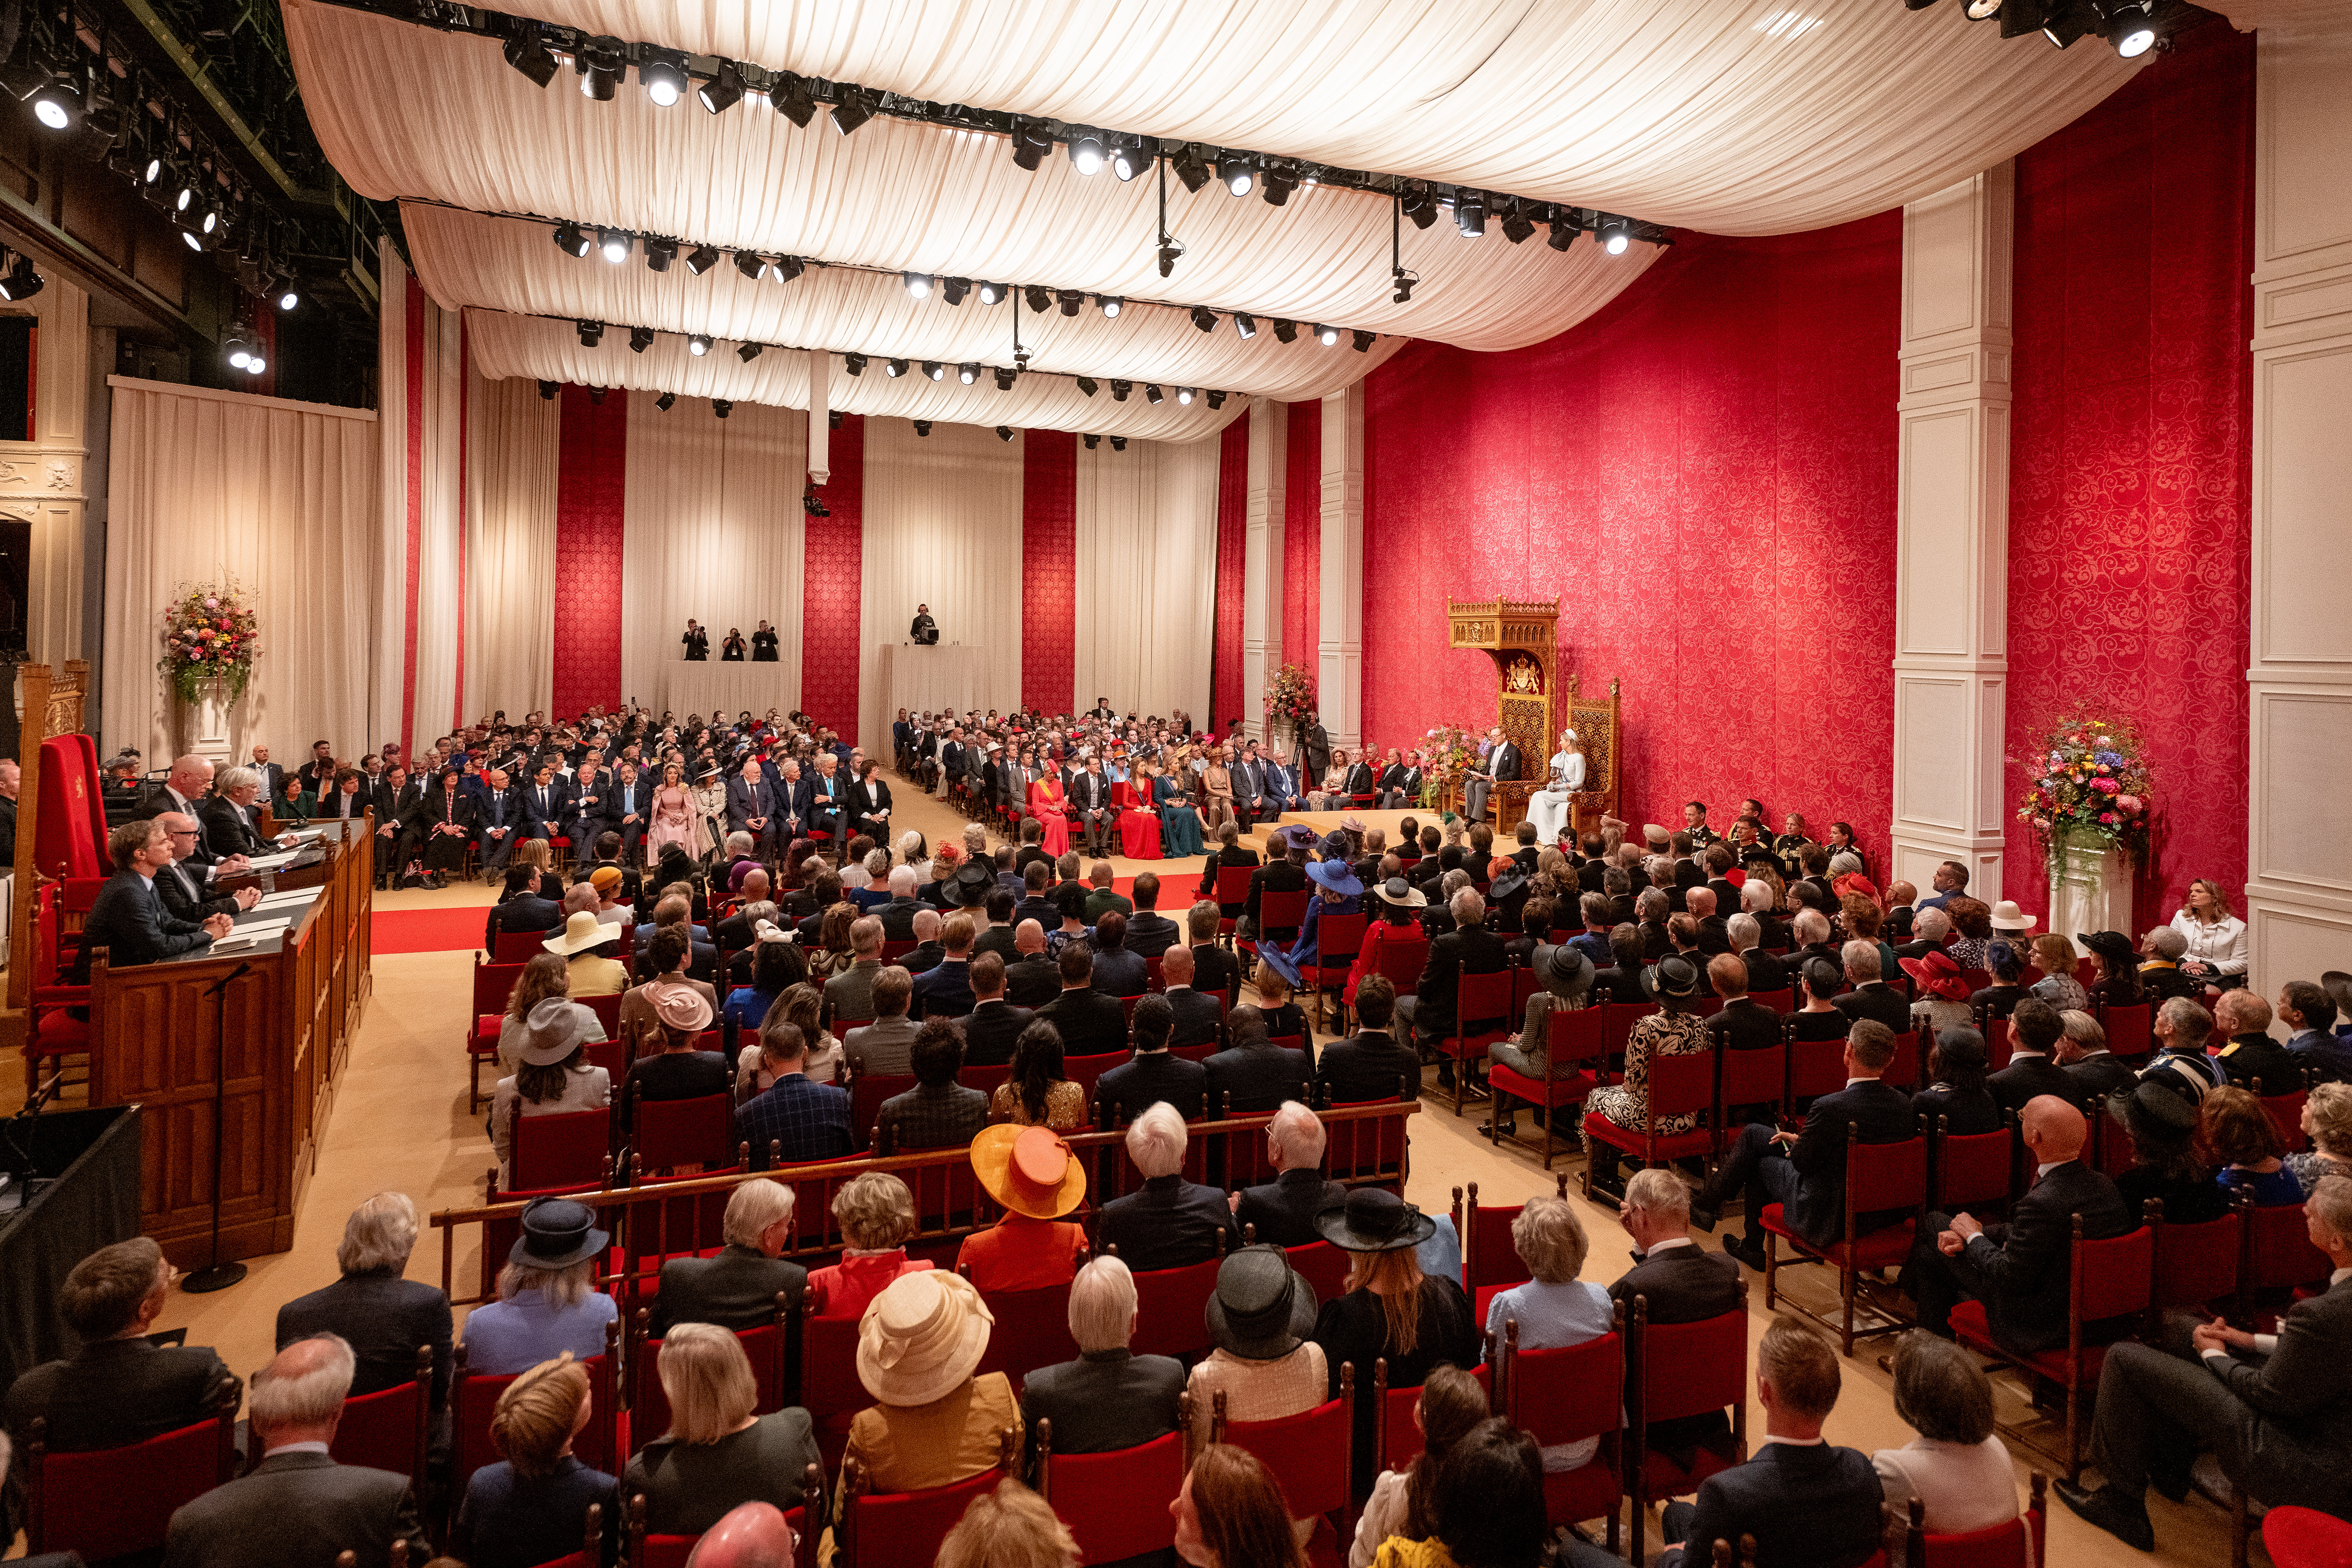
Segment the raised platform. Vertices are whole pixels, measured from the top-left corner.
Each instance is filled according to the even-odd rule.
[[[1357,811],[1295,812],[1286,814],[1273,822],[1257,824],[1242,839],[1244,846],[1254,848],[1263,857],[1266,856],[1271,834],[1276,827],[1302,823],[1312,829],[1318,838],[1341,826],[1345,820],[1353,816],[1366,831],[1376,826],[1385,830],[1390,848],[1396,847],[1402,820],[1410,816],[1424,826],[1438,821],[1442,813],[1430,809],[1397,810],[1364,810]]]

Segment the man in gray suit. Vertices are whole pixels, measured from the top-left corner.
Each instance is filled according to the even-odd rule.
[[[1067,1323],[1082,1355],[1079,1360],[1031,1371],[1023,1384],[1022,1411],[1028,1439],[1030,1473],[1034,1475],[1040,1419],[1051,1420],[1051,1447],[1055,1455],[1112,1452],[1141,1446],[1177,1430],[1179,1400],[1187,1381],[1182,1363],[1165,1356],[1132,1354],[1129,1347],[1139,1307],[1129,1266],[1115,1257],[1097,1257],[1078,1271],[1070,1287]]]
[[[872,1074],[904,1075],[911,1071],[909,1052],[919,1030],[908,1016],[913,979],[903,967],[893,964],[882,968],[874,979],[870,992],[874,1022],[849,1031],[844,1042],[847,1058],[861,1077]]]
[[[388,1471],[338,1464],[328,1453],[356,1367],[350,1345],[331,1333],[303,1340],[285,1348],[254,1379],[248,1415],[253,1443],[263,1457],[252,1471],[191,1501],[173,1513],[165,1542],[165,1568],[314,1568],[349,1549],[362,1562],[383,1562],[395,1540],[406,1542],[412,1559],[421,1561],[431,1553],[406,1477]]]

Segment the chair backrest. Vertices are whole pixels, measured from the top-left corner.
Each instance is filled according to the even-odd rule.
[[[802,1345],[799,1360],[800,1384],[793,1401],[808,1411],[829,1470],[836,1467],[852,1417],[873,1403],[858,1377],[856,1367],[859,1319],[854,1316],[824,1317],[803,1316],[800,1321]]]
[[[229,1480],[233,1474],[235,1399],[231,1399],[210,1419],[121,1447],[70,1453],[48,1453],[46,1443],[46,1418],[36,1418],[26,1453],[19,1459],[26,1480],[28,1554],[71,1551],[90,1562],[162,1548],[172,1513],[182,1505]]]
[[[2006,1127],[1985,1134],[1954,1135],[1943,1130],[1949,1118],[1939,1118],[1935,1150],[1934,1205],[1945,1212],[1958,1212],[1975,1205],[2006,1203],[2011,1197],[2015,1139],[2013,1130]]]
[[[410,1379],[368,1394],[347,1397],[331,1445],[331,1455],[338,1463],[408,1474],[418,1496],[422,1497],[425,1472],[433,1354],[430,1345],[418,1347],[415,1373]]]
[[[733,1106],[731,1094],[720,1093],[687,1100],[637,1101],[633,1140],[639,1161],[646,1170],[690,1164],[725,1165],[733,1156]]]
[[[1174,1521],[1166,1504],[1181,1491],[1186,1466],[1187,1419],[1177,1430],[1135,1448],[1084,1455],[1062,1455],[1052,1452],[1050,1420],[1041,1421],[1038,1446],[1038,1490],[1076,1539],[1082,1564],[1113,1563],[1167,1551],[1173,1543]]]
[[[1613,1000],[1602,1004],[1602,1025],[1608,1054],[1614,1058],[1624,1053],[1633,1026],[1642,1018],[1657,1012],[1656,1004],[1648,1002],[1622,1003]]]
[[[2145,1057],[2153,1051],[2153,1003],[2143,1002],[2126,1005],[2103,1005],[2099,1010],[2099,1016],[2111,1053],[2123,1058]]]
[[[1375,1358],[1374,1383],[1370,1396],[1378,1402],[1379,1416],[1374,1431],[1378,1449],[1376,1469],[1401,1470],[1407,1468],[1425,1447],[1425,1437],[1414,1415],[1423,1391],[1420,1387],[1388,1388],[1386,1358]],[[1471,1373],[1487,1397],[1489,1409],[1494,1412],[1496,1385],[1494,1363],[1483,1362]]]
[[[1309,895],[1307,890],[1278,890],[1270,889],[1261,892],[1258,928],[1262,932],[1281,931],[1295,931],[1304,921]]]
[[[1017,1390],[1030,1371],[1077,1360],[1081,1353],[1068,1327],[1070,1285],[1066,1283],[1044,1289],[1012,1292],[982,1292],[982,1299],[992,1315],[994,1325],[974,1375],[1003,1372]]]
[[[1889,1086],[1911,1091],[1918,1087],[1920,1068],[1918,1034],[1916,1028],[1897,1033],[1895,1037],[1893,1056],[1881,1079]]]
[[[1334,1301],[1346,1293],[1346,1282],[1352,1265],[1352,1256],[1326,1241],[1317,1241],[1286,1248],[1291,1268],[1314,1288],[1318,1302]]]
[[[1924,1206],[1927,1199],[1928,1141],[1925,1134],[1890,1142],[1862,1142],[1858,1128],[1849,1123],[1847,1165],[1844,1190],[1848,1215]]]
[[[474,1471],[500,1458],[489,1432],[498,1397],[521,1374],[477,1374],[467,1370],[466,1347],[460,1343],[450,1397],[453,1436],[450,1485],[458,1496]],[[573,1452],[587,1466],[611,1472],[616,1371],[623,1329],[617,1319],[607,1325],[604,1352],[581,1363],[590,1380],[592,1415],[574,1440]]]
[[[1615,1307],[1612,1331],[1571,1348],[1520,1350],[1516,1319],[1506,1322],[1503,1334],[1504,1385],[1507,1415],[1545,1447],[1563,1445],[1596,1436],[1613,1436],[1621,1430],[1624,1374],[1623,1307]]]
[[[1344,972],[1359,953],[1369,924],[1369,916],[1363,913],[1336,915],[1327,914],[1318,921],[1317,936],[1318,958],[1317,968],[1323,970],[1339,969]]]
[[[630,1337],[627,1374],[631,1389],[629,1445],[632,1454],[665,1435],[672,1420],[672,1409],[657,1372],[663,1341],[648,1337],[650,1311],[641,1307],[635,1314]],[[780,1292],[775,1320],[735,1333],[745,1352],[760,1391],[755,1413],[767,1414],[789,1405],[786,1351],[797,1325],[788,1321],[789,1307]]]
[[[1513,979],[1508,969],[1485,973],[1459,975],[1455,1006],[1456,1036],[1466,1037],[1507,1032],[1513,1019],[1511,1007]]]
[[[909,1091],[916,1087],[917,1080],[912,1074],[894,1075],[858,1072],[849,1079],[851,1132],[859,1146],[864,1148],[877,1120],[881,1104],[887,1100]]]
[[[627,1499],[627,1540],[623,1560],[631,1568],[685,1568],[701,1536],[683,1534],[650,1534],[646,1528],[647,1498],[641,1491]],[[793,1558],[794,1568],[818,1568],[818,1553],[827,1510],[822,1468],[814,1464],[804,1468],[802,1478],[803,1504],[784,1511],[783,1518],[797,1544]],[[594,1520],[599,1510],[592,1506],[589,1539],[578,1568],[604,1568],[604,1559]],[[575,1558],[569,1557],[555,1564],[541,1564],[538,1568],[572,1568]]]
[[[1916,1496],[1910,1500],[1906,1563],[1912,1568],[2040,1568],[2046,1560],[2043,1552],[2046,1515],[2046,1477],[2037,1471],[2031,1476],[2031,1501],[2026,1512],[2003,1523],[1968,1532],[1929,1533],[1925,1529],[1925,1500]],[[2281,1559],[2281,1568],[2295,1568]]]
[[[490,963],[478,957],[472,972],[472,1014],[477,1016],[502,1014],[525,965],[521,963]]]
[[[1515,964],[1509,971],[1513,981],[1510,1011],[1510,1016],[1515,1018],[1524,1018],[1527,1003],[1543,986],[1533,969]]]
[[[2249,1199],[2242,1196],[2231,1212],[2214,1220],[2195,1224],[2162,1224],[2156,1236],[2155,1275],[2151,1309],[2158,1311],[2170,1307],[2199,1307],[2235,1293],[2245,1248],[2246,1210],[2252,1206]]]
[[[1787,1016],[1793,1012],[1795,1005],[1794,987],[1784,987],[1774,991],[1750,993],[1750,1000],[1779,1015]]]
[[[604,1505],[592,1502],[584,1511],[582,1548],[536,1565],[536,1568],[604,1568]],[[337,1558],[337,1568],[347,1564],[358,1568],[355,1553],[347,1549]],[[405,1563],[406,1557],[404,1543],[395,1543],[396,1561]],[[656,1554],[646,1553],[645,1557],[653,1561],[665,1561]],[[683,1563],[681,1557],[672,1563],[673,1568]],[[672,1538],[656,1538],[666,1541]]]
[[[1132,1052],[1123,1050],[1087,1056],[1066,1057],[1064,1063],[1065,1079],[1079,1086],[1086,1100],[1090,1103],[1095,1100],[1097,1081],[1105,1073],[1131,1060]]]
[[[1650,1058],[1647,1110],[1654,1122],[1676,1114],[1706,1112],[1712,1109],[1716,1082],[1716,1052],[1709,1051],[1654,1055]]]
[[[2255,1206],[2247,1211],[2246,1255],[2241,1268],[2246,1291],[2275,1290],[2326,1279],[2333,1268],[2326,1255],[2310,1242],[2303,1205]]]
[[[1370,1121],[1351,1121],[1328,1124],[1326,1170],[1328,1179],[1340,1183],[1402,1182],[1407,1142],[1405,1117],[1396,1116]],[[1337,1110],[1358,1105],[1395,1103],[1402,1096],[1389,1096],[1378,1100],[1333,1103],[1324,1109]]]
[[[1275,1478],[1294,1520],[1349,1510],[1352,1494],[1354,1371],[1352,1363],[1342,1363],[1340,1395],[1311,1410],[1286,1417],[1257,1422],[1228,1422],[1223,1390],[1216,1394],[1212,1440],[1234,1445],[1255,1456]]]
[[[2123,1237],[2096,1240],[2084,1238],[2080,1215],[2073,1217],[2073,1250],[2070,1310],[2075,1334],[2084,1323],[2143,1313],[2149,1305],[2154,1275],[2155,1227],[2145,1224]]]
[[[1429,944],[1426,935],[1412,936],[1401,940],[1392,935],[1385,935],[1378,952],[1377,972],[1390,980],[1401,994],[1410,994],[1425,967]]]
[[[542,950],[549,932],[543,931],[500,931],[495,938],[492,954],[493,962],[498,964],[522,963]]]
[[[958,1084],[992,1097],[995,1089],[1009,1080],[1012,1067],[1008,1063],[993,1065],[966,1065],[958,1071],[957,1079]]]
[[[919,1491],[878,1495],[866,1492],[863,1470],[849,1469],[847,1500],[838,1531],[841,1567],[898,1568],[933,1562],[942,1541],[975,1499],[994,1489],[1000,1480],[1014,1472],[1014,1459],[1019,1451],[1018,1435],[1008,1429],[1001,1435],[1001,1456],[998,1465],[963,1480]]]
[[[1646,1322],[1646,1298],[1637,1296],[1627,1343],[1628,1381],[1633,1391],[1629,1402],[1638,1426],[1745,1405],[1748,1383],[1748,1328],[1743,1279],[1739,1309],[1713,1318],[1678,1324],[1654,1325]]]
[[[1231,866],[1220,865],[1214,885],[1214,900],[1222,906],[1240,906],[1245,903],[1251,879],[1257,868],[1247,866]]]
[[[1138,1300],[1136,1329],[1130,1344],[1134,1353],[1191,1358],[1203,1355],[1212,1348],[1205,1323],[1205,1306],[1214,1291],[1222,1258],[1213,1258],[1186,1268],[1138,1272],[1132,1276]]]
[[[620,1016],[623,994],[616,993],[572,998],[590,1009],[599,1021],[608,1039],[619,1040],[621,1037]]]
[[[1543,1042],[1552,1079],[1572,1077],[1580,1069],[1580,1064],[1596,1064],[1609,1053],[1604,1006],[1589,1006],[1574,1010],[1552,1009],[1542,1017]],[[1588,1070],[1601,1071],[1597,1065]]]
[[[2306,1149],[2308,1142],[2302,1126],[2302,1117],[2308,1096],[2305,1089],[2298,1087],[2286,1093],[2277,1092],[2277,1087],[2256,1080],[2263,1106],[2277,1129],[2286,1150],[2290,1154]]]
[[[1463,1214],[1461,1244],[1464,1269],[1463,1288],[1474,1296],[1480,1287],[1507,1287],[1532,1279],[1531,1271],[1518,1255],[1512,1241],[1512,1228],[1525,1205],[1504,1206],[1480,1204],[1476,1182],[1468,1183]]]
[[[1770,1047],[1738,1050],[1722,1049],[1716,1052],[1721,1066],[1720,1103],[1726,1107],[1758,1104],[1779,1104],[1785,1091],[1788,1050],[1784,1042]]]
[[[511,1185],[520,1189],[551,1188],[596,1179],[610,1148],[612,1113],[609,1106],[585,1111],[534,1116],[522,1114],[519,1103],[514,1117],[509,1163]]]
[[[1843,1057],[1846,1040],[1843,1031],[1835,1038],[1820,1041],[1800,1040],[1795,1037],[1796,1022],[1793,1015],[1784,1022],[1784,1035],[1787,1050],[1787,1091],[1791,1102],[1838,1091],[1845,1083],[1846,1074]]]

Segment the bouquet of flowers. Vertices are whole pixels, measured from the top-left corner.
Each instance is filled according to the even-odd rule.
[[[2150,814],[2150,782],[2142,743],[2127,724],[2099,719],[2080,710],[2063,716],[2048,732],[2043,742],[2024,760],[2035,778],[2021,801],[2017,816],[2032,826],[2046,856],[2053,856],[2069,835],[2088,834],[2105,839],[2136,862],[2146,857]]]
[[[1294,664],[1285,664],[1269,685],[1265,695],[1265,708],[1269,720],[1280,718],[1295,725],[1302,724],[1317,711],[1317,698],[1313,679],[1304,668]]]
[[[1419,805],[1425,809],[1437,809],[1464,773],[1477,767],[1476,735],[1460,727],[1442,726],[1427,730],[1421,748],[1423,758],[1423,779]]]
[[[220,584],[182,585],[163,613],[162,634],[164,654],[158,666],[182,700],[192,704],[198,700],[199,683],[207,679],[226,679],[232,701],[241,697],[250,678],[258,646],[257,620],[247,595],[233,578]]]

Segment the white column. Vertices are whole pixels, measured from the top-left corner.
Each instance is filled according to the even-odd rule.
[[[2011,406],[2011,308],[2014,167],[2008,163],[1906,207],[1900,367],[1894,810],[1890,877],[1927,889],[1937,863],[1954,858],[1971,868],[1969,892],[1990,902],[2001,897],[2001,854],[2006,815],[2001,768],[2006,682],[2006,540]]]
[[[30,660],[47,664],[61,680],[65,660],[96,658],[94,627],[86,643],[83,621],[89,358],[89,296],[56,273],[45,273],[47,287],[22,312],[35,316],[37,333],[35,420],[30,440],[0,439],[0,510],[30,523],[30,558],[27,569],[26,645]]]
[[[807,476],[809,482],[821,488],[829,482],[830,388],[833,357],[827,350],[809,350],[808,358],[809,406],[807,413]]]
[[[1364,391],[1361,380],[1321,401],[1320,577],[1317,689],[1320,715],[1334,746],[1356,752],[1360,742],[1363,543]]]
[[[1286,406],[1282,402],[1258,397],[1252,400],[1249,416],[1247,521],[1244,584],[1244,734],[1262,738],[1265,693],[1270,673],[1278,672],[1282,661],[1286,440]]]
[[[2339,19],[2321,26],[2263,27],[2257,36],[2252,502],[2249,881],[2246,891],[2252,984],[2267,997],[2284,982],[2344,967],[2352,947],[2352,842],[2329,820],[2352,773],[2352,623],[2344,615],[2344,587],[2352,571],[2352,25]]]

